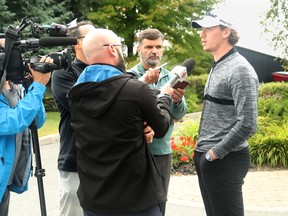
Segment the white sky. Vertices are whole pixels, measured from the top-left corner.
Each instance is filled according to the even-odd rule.
[[[268,54],[271,55],[277,55],[270,46],[268,41],[266,39],[264,33],[264,27],[260,23],[264,18],[265,12],[269,9],[271,5],[270,0],[226,0],[225,3],[221,4],[221,8],[227,16],[233,20],[232,24],[236,23],[237,29],[240,36],[240,39],[237,45]]]

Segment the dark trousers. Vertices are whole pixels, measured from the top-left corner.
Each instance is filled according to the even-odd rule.
[[[248,147],[236,152],[232,152],[227,155],[222,159],[218,159],[211,162],[207,161],[205,157],[206,151],[205,153],[195,152],[194,157],[195,165],[198,177],[201,194],[203,199],[206,212],[207,216],[244,216],[244,211],[242,191],[242,186],[244,182],[243,178],[244,179],[249,169],[250,165],[250,155]]]
[[[93,213],[86,210],[84,210],[84,216],[162,216],[159,205],[157,205],[150,208],[140,212],[128,214],[109,214]]]
[[[154,155],[155,160],[156,164],[164,185],[166,196],[167,199],[169,184],[170,180],[171,170],[172,154],[168,154],[170,155]],[[166,202],[165,202],[161,204],[161,210],[163,214],[163,216],[165,216]]]
[[[10,199],[10,194],[9,187],[7,187],[4,193],[2,200],[0,204],[0,216],[8,216],[9,205]]]

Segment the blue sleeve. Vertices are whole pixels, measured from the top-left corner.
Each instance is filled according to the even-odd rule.
[[[41,127],[44,123],[46,119],[45,110],[44,106],[42,101],[46,87],[38,82],[33,82],[29,88],[26,94],[18,103],[15,107],[11,108],[10,107],[5,97],[1,93],[0,98],[0,135],[8,135],[15,134],[21,132],[25,129],[31,124],[35,117],[37,118],[38,127]]]
[[[37,121],[37,127],[38,129],[42,127],[44,124],[46,120],[46,112],[43,102],[42,105],[38,112],[36,117]]]

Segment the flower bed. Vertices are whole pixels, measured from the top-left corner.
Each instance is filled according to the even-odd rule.
[[[196,141],[192,138],[189,136],[175,136],[171,138],[172,156],[172,166],[171,173],[175,175],[180,174],[186,175],[191,174],[196,174],[196,172],[193,159],[194,155],[194,150]]]

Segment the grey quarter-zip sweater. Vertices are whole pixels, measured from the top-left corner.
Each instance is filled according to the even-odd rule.
[[[258,77],[254,69],[246,59],[237,52],[236,48],[233,48],[218,61],[214,63],[207,80],[204,93],[204,103],[200,123],[198,141],[196,151],[201,152],[205,152],[211,149],[211,148],[218,158],[222,158],[230,152],[234,151],[238,151],[248,146],[247,140],[257,131],[257,119],[258,113],[257,109],[258,91],[258,86],[259,84]]]

